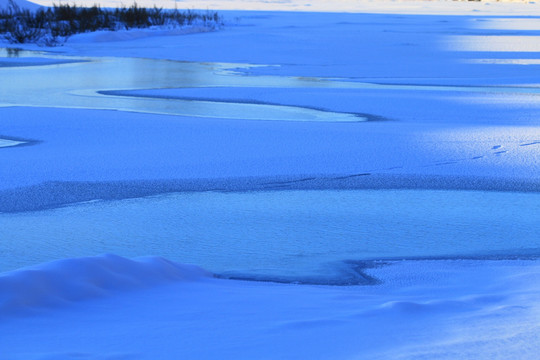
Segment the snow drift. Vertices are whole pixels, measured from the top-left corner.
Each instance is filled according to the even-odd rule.
[[[110,254],[102,256],[66,259],[5,273],[0,276],[0,317],[22,313],[36,308],[56,306],[61,306],[67,303],[103,296],[119,291],[146,288],[173,281],[191,281],[211,276],[211,274],[195,266],[174,263],[160,257],[146,257],[132,260]]]

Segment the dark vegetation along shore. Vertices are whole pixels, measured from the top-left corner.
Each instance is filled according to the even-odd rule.
[[[61,45],[71,36],[75,34],[103,30],[117,31],[122,29],[145,28],[156,26],[176,27],[189,26],[197,24],[213,28],[220,26],[222,22],[220,15],[216,12],[207,11],[199,12],[190,10],[182,11],[177,9],[167,10],[155,7],[151,9],[140,7],[135,3],[130,7],[125,7],[113,9],[107,8],[102,8],[98,5],[88,8],[65,4],[58,5],[48,8],[42,8],[35,11],[21,8],[11,0],[9,6],[5,9],[0,9],[0,34],[11,43],[35,43],[47,46]]]

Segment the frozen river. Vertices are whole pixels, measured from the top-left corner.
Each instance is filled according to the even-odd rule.
[[[263,103],[252,100],[240,99],[236,101],[227,99],[227,89],[233,88],[237,90],[278,89],[285,91],[300,89],[382,90],[434,92],[462,92],[487,94],[540,94],[540,88],[533,86],[470,86],[422,84],[422,80],[416,79],[417,84],[409,84],[407,79],[380,79],[368,82],[349,79],[329,79],[309,77],[251,75],[247,74],[261,65],[226,63],[201,63],[142,58],[118,57],[102,57],[98,58],[69,56],[53,53],[0,48],[0,72],[3,82],[0,92],[0,106],[23,106],[86,109],[102,109],[211,118],[286,121],[313,121],[354,122],[370,120],[381,120],[378,116],[370,114],[342,113],[313,108]],[[192,89],[194,95],[179,97],[165,95],[168,89]],[[197,98],[200,89],[210,89],[210,93],[218,93],[218,98],[211,99]],[[148,90],[141,94],[139,90]]]
[[[152,190],[124,199],[120,196],[104,201],[89,182],[90,197],[73,195],[69,189],[59,196],[73,200],[33,206],[27,202],[19,211],[13,203],[13,191],[8,175],[3,182],[11,197],[0,204],[8,212],[0,213],[0,272],[55,259],[113,253],[123,256],[159,255],[179,262],[196,264],[223,276],[281,281],[342,284],[371,282],[360,270],[379,260],[409,258],[481,258],[535,257],[539,255],[540,223],[535,215],[540,213],[540,196],[535,192],[472,191],[417,189],[330,190],[320,185],[318,190],[261,191],[261,186],[243,186],[243,192],[204,191],[178,192]],[[244,72],[252,66],[243,64],[201,63],[135,58],[82,58],[27,51],[5,50],[0,52],[0,72],[3,82],[0,92],[0,106],[86,110],[118,110],[139,113],[205,118],[331,123],[364,126],[355,123],[383,119],[377,115],[329,111],[322,109],[240,100],[251,89],[347,89],[412,92],[460,92],[488,94],[537,94],[536,87],[431,85],[361,83],[352,80],[248,75]],[[76,176],[89,176],[92,163],[102,177],[110,174],[101,167],[110,165],[114,170],[135,168],[126,178],[134,180],[156,173],[151,170],[140,172],[133,165],[151,168],[159,157],[151,152],[163,147],[160,160],[170,155],[172,147],[152,140],[153,129],[146,129],[150,153],[142,147],[123,161],[119,154],[128,146],[141,143],[118,131],[111,140],[95,129],[108,129],[112,122],[96,119],[95,125],[79,121],[68,122],[64,135],[68,138],[84,133],[85,140],[65,145],[61,135],[50,129],[42,131],[54,141],[42,140],[53,156],[67,150],[57,170],[45,163],[19,171],[31,186],[46,183],[42,191],[46,193],[62,186],[61,181],[81,179]],[[0,147],[15,157],[18,145],[34,143],[39,145],[25,148],[24,155],[33,158],[42,151],[41,139],[32,141],[0,132]],[[80,159],[79,146],[86,141],[94,160],[85,165]],[[192,89],[191,96],[170,96],[170,89]],[[33,188],[31,198],[36,204],[48,195]],[[231,131],[226,123],[216,133],[214,143]],[[228,156],[223,149],[225,165],[230,158],[247,155],[243,150]],[[495,157],[505,153],[500,145],[490,146]],[[193,128],[216,129],[214,125],[203,122]],[[452,165],[453,161],[444,161],[431,166]],[[304,128],[293,128],[299,135],[305,136]],[[22,187],[20,200],[30,192]],[[536,139],[519,147],[537,145]],[[104,164],[101,157],[114,155]],[[345,144],[350,156],[356,154]],[[57,118],[43,122],[56,124]],[[484,157],[471,155],[470,161]],[[58,137],[58,149],[52,136]],[[41,178],[49,170],[49,178]],[[226,94],[233,87],[235,94]],[[314,147],[307,139],[308,148]]]

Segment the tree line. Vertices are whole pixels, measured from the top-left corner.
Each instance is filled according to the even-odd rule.
[[[149,8],[139,7],[135,2],[132,6],[112,9],[108,8],[102,8],[97,5],[89,8],[66,4],[55,5],[47,8],[42,8],[35,11],[21,8],[14,1],[10,0],[7,8],[0,10],[0,33],[11,43],[36,43],[51,46],[62,44],[66,39],[75,34],[103,30],[113,31],[122,29],[143,28],[158,26],[180,27],[198,24],[214,28],[222,25],[222,19],[218,13],[209,11],[203,12],[198,12],[190,10],[180,11],[178,9],[166,10],[157,7]]]

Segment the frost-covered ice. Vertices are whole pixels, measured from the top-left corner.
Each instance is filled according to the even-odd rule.
[[[353,284],[369,282],[362,278],[362,266],[376,259],[429,258],[506,258],[524,256],[528,258],[540,255],[538,248],[540,197],[537,193],[514,193],[498,191],[414,190],[397,189],[391,190],[302,190],[234,192],[183,192],[151,197],[109,201],[92,201],[58,209],[0,215],[0,226],[11,241],[2,248],[5,259],[0,266],[0,272],[68,256],[85,256],[90,254],[119,253],[129,257],[157,254],[173,261],[194,263],[221,276],[308,283]]]
[[[140,30],[128,32],[80,34],[49,54],[32,45],[0,52],[0,91],[0,259],[4,267],[0,276],[0,355],[9,359],[131,359],[180,358],[461,359],[536,359],[539,350],[538,263],[540,231],[537,224],[540,163],[540,79],[537,37],[539,5],[527,2],[382,1],[234,2],[197,2],[205,8],[277,10],[261,12],[223,11],[227,26],[215,32],[205,28]],[[242,279],[257,278],[299,282],[320,263],[339,277],[336,264],[367,286],[335,286],[283,284],[215,278],[201,268],[175,263],[170,258]],[[337,116],[351,115],[367,121],[334,122]],[[202,104],[199,114],[185,112],[187,104]],[[146,247],[132,248],[125,244],[136,239]],[[309,278],[323,279],[320,267]],[[315,12],[282,12],[309,8]],[[222,106],[210,114],[208,105]],[[226,114],[225,107],[241,109]]]

